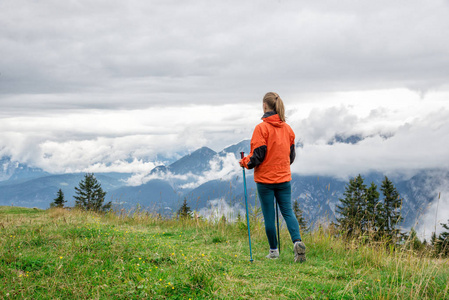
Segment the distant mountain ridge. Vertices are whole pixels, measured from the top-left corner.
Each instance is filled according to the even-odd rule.
[[[211,209],[211,200],[222,199],[232,207],[243,208],[244,202],[242,176],[241,169],[237,163],[240,158],[240,152],[250,153],[250,140],[244,140],[236,144],[231,145],[218,152],[206,147],[200,148],[167,165],[159,165],[144,175],[145,179],[142,184],[129,187],[127,183],[135,174],[128,173],[94,173],[107,193],[106,200],[114,203],[116,208],[132,208],[138,205],[165,215],[169,215],[176,211],[185,198],[193,210]],[[0,159],[1,172],[0,191],[0,205],[12,205],[30,207],[47,208],[56,196],[56,192],[62,188],[69,206],[74,205],[74,189],[83,178],[84,174],[49,174],[37,168],[32,168],[18,162],[12,162],[10,158],[6,157]],[[292,174],[292,200],[298,200],[306,217],[310,223],[335,220],[335,208],[343,194],[347,181],[327,176],[308,176]],[[429,170],[420,172],[411,178],[397,178],[392,180],[404,199],[402,212],[405,218],[404,226],[413,226],[417,220],[436,199],[438,188],[449,181],[449,170]],[[256,186],[252,178],[252,170],[247,172],[247,184],[250,206],[258,206]],[[365,184],[369,185],[372,181],[380,187],[384,175],[379,173],[361,174],[365,179]],[[358,143],[359,137],[336,138],[335,142]]]
[[[198,175],[210,170],[210,166],[209,162],[217,153],[209,148],[207,147],[203,147],[187,155],[176,161],[168,166],[168,170],[175,174],[185,174],[190,173]]]
[[[6,156],[1,158],[0,159],[0,181],[11,180],[16,180],[36,178],[50,174],[39,168],[30,167],[25,164],[15,161],[11,160],[11,157]]]

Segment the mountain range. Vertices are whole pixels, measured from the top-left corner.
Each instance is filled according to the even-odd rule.
[[[131,209],[137,206],[166,215],[172,215],[182,204],[185,198],[192,210],[211,215],[211,211],[223,209],[223,205],[231,210],[230,218],[235,218],[239,212],[243,213],[244,203],[242,172],[237,162],[242,151],[249,152],[250,146],[249,140],[245,140],[217,152],[205,147],[196,150],[167,165],[160,165],[139,176],[143,179],[138,184],[130,185],[131,179],[137,174],[125,173],[96,173],[95,176],[102,185],[103,190],[107,192],[106,201],[112,201],[117,209]],[[84,177],[84,173],[58,174],[51,174],[40,169],[31,167],[16,161],[12,161],[10,157],[2,157],[0,161],[0,205],[9,205],[47,209],[60,188],[63,192],[68,206],[74,206],[74,189]],[[298,201],[309,223],[335,220],[335,208],[343,194],[348,181],[328,176],[309,176],[292,174],[292,199]],[[449,181],[449,170],[424,170],[409,178],[397,177],[392,180],[403,198],[404,227],[412,227],[426,211],[437,197],[440,186]],[[256,188],[251,171],[247,171],[247,184],[249,205],[253,209],[258,206]],[[379,187],[385,175],[378,173],[363,174],[366,186],[373,182]],[[358,137],[338,138],[334,142],[356,143],[361,139]]]

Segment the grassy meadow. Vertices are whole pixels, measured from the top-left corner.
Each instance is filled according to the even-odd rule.
[[[142,212],[131,214],[110,213],[105,215],[74,210],[55,209],[43,210],[13,207],[0,207],[0,299],[7,299],[449,299],[449,261],[445,259],[433,259],[426,255],[404,250],[396,251],[377,245],[360,245],[355,242],[349,244],[323,230],[319,230],[302,236],[307,247],[307,260],[304,264],[293,263],[293,248],[286,228],[282,229],[281,238],[282,243],[280,259],[275,260],[264,259],[268,249],[263,223],[255,217],[251,222],[252,247],[254,262],[250,264],[246,223],[208,222],[204,220],[163,220]]]

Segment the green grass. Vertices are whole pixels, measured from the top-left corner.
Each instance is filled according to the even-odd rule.
[[[388,252],[385,247],[361,246],[354,243],[347,244],[324,231],[316,231],[303,237],[307,247],[307,263],[299,264],[293,263],[293,252],[287,231],[283,229],[281,254],[279,260],[268,260],[264,258],[268,250],[263,224],[253,221],[251,228],[254,263],[250,263],[246,225],[242,223],[232,224],[217,223],[213,224],[200,220],[183,221],[163,220],[141,213],[128,216],[111,214],[103,215],[85,212],[56,209],[40,210],[11,207],[0,207],[0,298],[7,299],[190,299],[449,299],[449,260],[433,259],[407,251]]]

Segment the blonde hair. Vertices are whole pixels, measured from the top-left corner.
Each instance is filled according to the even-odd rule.
[[[269,109],[274,111],[278,114],[281,121],[285,122],[286,118],[285,117],[285,110],[284,105],[282,100],[277,93],[271,92],[267,92],[269,93],[266,93],[263,99],[263,103],[266,103]]]

